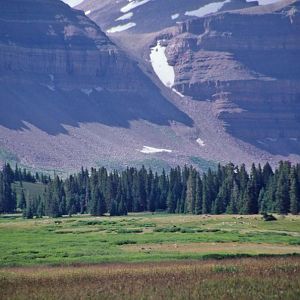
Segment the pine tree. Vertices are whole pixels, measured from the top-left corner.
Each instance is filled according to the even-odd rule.
[[[112,200],[111,203],[110,212],[109,210],[110,216],[117,216],[119,215],[118,210],[117,204],[115,200]]]
[[[297,173],[294,167],[290,175],[290,187],[289,191],[290,199],[290,211],[291,213],[296,215],[297,214],[300,212],[300,192],[297,177]]]
[[[201,214],[202,212],[202,201],[203,203],[202,195],[203,191],[202,181],[200,176],[198,172],[196,180],[196,189],[195,206],[195,214]]]
[[[186,195],[185,203],[186,201],[186,212],[189,213],[195,213],[196,199],[196,175],[193,169],[191,168],[190,167],[189,174],[187,182]]]
[[[283,171],[280,172],[278,180],[277,182],[276,195],[277,211],[282,214],[287,214],[289,211],[290,205],[289,186],[289,182],[287,177]]]
[[[19,200],[18,207],[19,209],[24,210],[26,207],[26,199],[25,194],[23,188],[21,191],[21,195]]]

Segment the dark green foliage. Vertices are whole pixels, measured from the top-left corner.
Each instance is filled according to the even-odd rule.
[[[264,213],[263,216],[263,220],[266,221],[276,221],[277,219],[271,214]]]
[[[290,175],[290,187],[289,191],[290,201],[290,212],[293,214],[298,214],[300,211],[300,189],[299,182],[296,169],[294,168],[293,168]]]
[[[53,179],[42,174],[33,175],[29,172],[21,169],[17,166],[14,171],[7,163],[0,173],[0,213],[14,212],[17,208],[23,211],[24,217],[28,218],[45,216],[56,217],[67,215],[89,213],[98,217],[108,213],[112,216],[125,215],[129,212],[156,211],[165,211],[171,213],[211,214],[252,214],[274,212],[284,214],[289,213],[298,214],[300,210],[300,164],[293,166],[288,162],[280,162],[279,166],[274,172],[269,164],[262,166],[253,164],[249,174],[244,164],[238,167],[230,163],[225,166],[218,165],[216,170],[208,169],[207,173],[201,174],[192,166],[177,167],[171,169],[168,175],[164,170],[160,175],[144,168],[128,168],[120,173],[114,171],[109,173],[105,168],[87,170],[82,168],[78,174],[71,175],[63,180],[56,175]],[[38,195],[25,194],[22,182],[29,181],[31,185],[36,183],[45,187],[45,192]],[[17,198],[14,183],[18,179],[20,191]],[[15,202],[18,197],[18,206]]]

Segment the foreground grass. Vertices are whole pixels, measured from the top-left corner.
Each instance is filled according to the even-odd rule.
[[[160,263],[128,264],[119,264],[70,267],[4,268],[0,269],[0,294],[2,299],[300,299],[300,258],[295,257],[287,258],[245,258],[238,260],[225,260],[219,261],[209,260],[200,262],[194,261]]]
[[[272,222],[263,222],[260,216],[205,216],[150,214],[133,214],[126,217],[100,217],[80,216],[55,219],[43,219],[25,220],[17,216],[0,216],[0,267],[13,266],[48,265],[99,263],[132,262],[162,261],[171,260],[190,259],[237,257],[261,255],[288,255],[300,253],[300,217],[290,216],[284,218],[279,216],[278,221]]]

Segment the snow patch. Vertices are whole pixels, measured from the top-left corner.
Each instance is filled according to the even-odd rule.
[[[85,0],[64,0],[62,1],[66,3],[70,6],[73,7],[77,5],[78,5],[84,1]]]
[[[297,142],[298,140],[298,138],[294,137],[290,138],[289,139],[289,140]]]
[[[247,0],[247,2],[250,2],[257,1],[260,6],[262,5],[266,5],[275,3],[281,1],[279,0]]]
[[[85,15],[89,15],[91,12],[91,10],[87,10],[89,11],[85,11]]]
[[[123,25],[119,25],[115,27],[109,28],[111,29],[107,30],[107,33],[112,33],[121,32],[129,29],[137,25],[136,24],[136,23],[131,22]]]
[[[199,137],[196,141],[200,146],[204,147],[205,145],[204,141],[200,138]]]
[[[273,138],[269,137],[265,139],[269,141],[272,142],[277,142],[277,138]]]
[[[52,85],[46,85],[48,89],[54,92],[55,91],[55,87]]]
[[[230,0],[226,0],[222,2],[214,2],[203,6],[196,10],[190,11],[185,12],[185,15],[189,16],[202,17],[209,14],[217,12],[222,8],[224,4],[230,2]]]
[[[146,154],[163,153],[163,152],[168,153],[172,153],[172,150],[166,149],[154,148],[156,147],[143,146],[143,149],[141,150],[137,150],[140,151],[142,153]]]
[[[152,66],[154,70],[154,71],[164,85],[170,88],[174,85],[175,77],[175,75],[174,68],[168,64],[167,58],[165,54],[166,47],[161,45],[161,41],[158,41],[156,46],[152,48],[151,49],[150,58]]]
[[[131,12],[128,13],[123,15],[116,19],[115,21],[119,21],[128,20],[132,18],[133,17],[133,13]]]
[[[172,88],[172,91],[176,93],[178,95],[183,98],[184,97],[186,97],[174,88]]]
[[[98,93],[99,92],[103,91],[103,88],[99,86],[100,87],[96,87],[95,89]]]
[[[120,10],[122,13],[126,13],[139,6],[141,6],[151,1],[152,0],[131,0],[131,1],[129,0],[129,3],[125,6],[120,9]]]
[[[177,13],[172,15],[171,16],[172,21],[173,20],[177,19],[180,15],[181,14]]]
[[[82,92],[87,95],[89,96],[93,91],[93,89],[81,89],[81,93]]]

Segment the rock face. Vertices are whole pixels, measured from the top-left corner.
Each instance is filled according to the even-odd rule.
[[[159,90],[130,58],[114,44],[109,39],[94,22],[87,18],[82,11],[73,9],[59,0],[12,0],[1,2],[0,20],[0,160],[8,158],[2,153],[12,153],[8,157],[16,157],[22,164],[53,168],[77,168],[81,165],[94,165],[96,160],[101,160],[103,153],[109,153],[122,160],[122,151],[113,154],[111,149],[119,149],[121,132],[111,134],[111,138],[100,139],[106,127],[128,129],[131,122],[139,120],[167,126],[172,121],[192,125],[191,119],[168,101]],[[80,129],[86,124],[98,124],[88,132]],[[79,129],[70,139],[72,128]],[[88,146],[94,149],[87,150]]]
[[[123,26],[130,23],[133,26],[121,32],[144,33],[158,32],[168,27],[175,26],[177,22],[182,22],[186,20],[191,19],[198,14],[231,9],[237,9],[254,6],[259,3],[255,1],[247,2],[244,0],[201,0],[203,1],[195,0],[134,0],[130,1],[126,0],[113,1],[109,0],[91,0],[87,1],[83,1],[76,7],[82,10],[106,31],[119,26]],[[205,9],[198,12],[205,5]]]
[[[1,76],[14,77],[18,74],[24,80],[37,78],[40,83],[54,84],[58,87],[72,88],[80,86],[109,85],[113,84],[115,88],[120,83],[119,89],[129,88],[128,81],[132,79],[123,76],[125,69],[128,74],[134,71],[134,66],[127,58],[107,37],[98,26],[86,17],[83,12],[71,9],[65,4],[59,1],[46,0],[42,1],[36,0],[14,0],[1,3],[0,38],[0,66]]]
[[[238,138],[267,150],[274,154],[300,153],[300,41],[299,37],[300,29],[300,1],[284,1],[275,4],[227,12],[222,12],[212,15],[187,21],[179,25],[178,34],[168,43],[167,52],[169,63],[174,66],[176,75],[175,88],[182,93],[198,100],[208,100],[213,102],[216,115],[224,120],[228,131]]]
[[[22,127],[21,122],[28,121],[32,124],[42,126],[44,130],[52,123],[58,122],[67,124],[82,121],[98,121],[106,124],[128,126],[128,121],[143,118],[152,121],[167,124],[172,118],[183,121],[188,119],[161,96],[158,90],[127,55],[115,46],[96,24],[86,17],[83,12],[73,9],[59,0],[12,0],[1,4],[0,21],[0,85],[1,99],[0,124],[15,128]],[[25,107],[34,107],[35,115]],[[42,120],[41,115],[45,115],[45,125],[40,124]],[[57,114],[58,107],[62,110]],[[69,108],[67,112],[63,107]]]
[[[84,1],[79,5],[86,13],[70,7],[59,0],[10,0],[1,2],[0,19],[0,160],[16,161],[21,165],[38,169],[75,170],[83,166],[105,166],[109,168],[132,165],[144,165],[159,169],[182,164],[192,164],[204,170],[220,162],[247,163],[269,161],[274,164],[281,159],[299,160],[299,40],[297,35],[299,31],[298,2],[285,2],[275,5],[228,12],[223,10],[257,6],[256,2],[249,3],[244,0],[220,1],[202,1],[200,9],[216,7],[222,12],[197,19],[185,12],[196,10],[199,14],[199,0],[136,0],[128,1],[94,0]],[[153,71],[149,59],[150,48],[163,38],[169,63],[174,66],[176,78],[174,87],[184,95],[162,85]],[[106,36],[97,25],[105,30],[131,21],[137,24],[131,29]],[[121,16],[124,20],[116,21]]]

